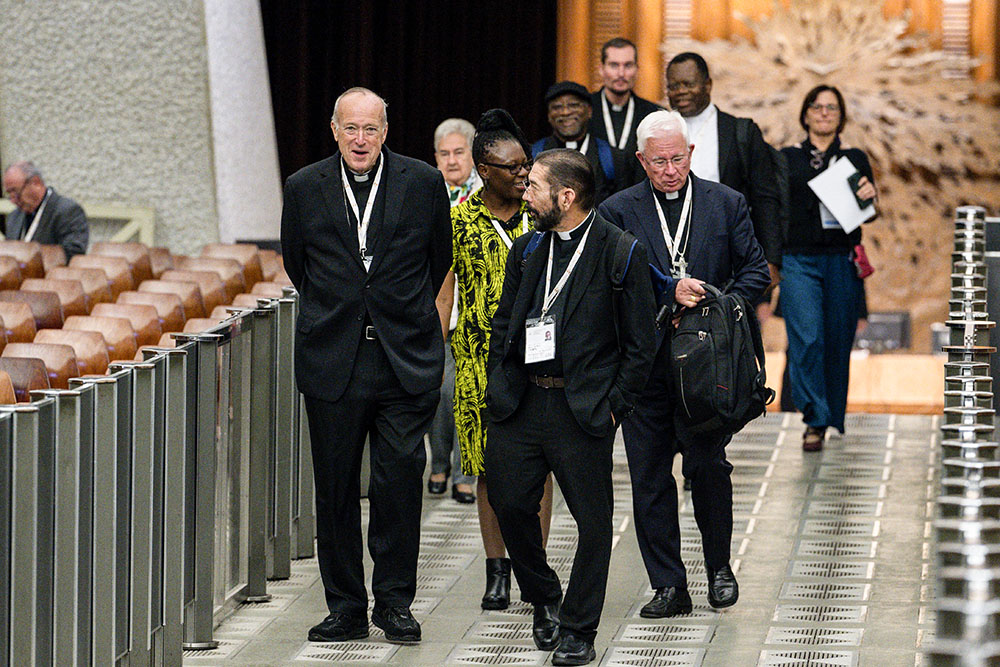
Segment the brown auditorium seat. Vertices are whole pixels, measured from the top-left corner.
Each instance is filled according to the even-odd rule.
[[[197,271],[213,271],[218,274],[222,281],[226,297],[225,303],[229,303],[235,295],[244,292],[247,288],[242,267],[236,260],[224,258],[206,257],[184,257],[177,260],[175,264],[178,270]]]
[[[60,245],[46,244],[41,244],[41,250],[43,263],[43,267],[46,273],[53,268],[67,265],[67,260],[64,249]]]
[[[34,317],[30,307],[27,303],[0,301],[0,319],[3,323],[4,333],[7,342],[32,342],[36,334],[37,329]]]
[[[267,297],[257,294],[238,294],[233,300],[232,307],[251,308],[258,308],[258,301]]]
[[[11,377],[6,371],[0,370],[0,405],[10,405],[16,403],[17,399]]]
[[[227,303],[224,286],[219,274],[213,271],[187,270],[168,270],[162,274],[161,279],[167,281],[176,281],[197,282],[200,288],[203,301],[204,312],[211,312],[216,306]]]
[[[4,255],[0,255],[0,289],[18,289],[22,281],[20,264],[16,258]]]
[[[76,280],[81,283],[92,307],[95,303],[112,302],[112,296],[108,276],[103,269],[86,269],[65,266],[52,268],[46,274],[46,278],[58,280]]]
[[[176,347],[176,342],[170,333],[164,333],[157,344],[157,347],[166,348],[172,348]]]
[[[225,318],[216,318],[211,317],[207,318],[193,318],[188,320],[185,324],[184,333],[202,333],[216,326],[222,322]]]
[[[68,265],[73,268],[96,269],[102,269],[106,273],[112,298],[116,298],[122,291],[134,289],[136,283],[133,277],[131,267],[126,259],[118,257],[85,254],[73,256]]]
[[[37,358],[25,358],[0,356],[0,371],[4,372],[9,376],[17,402],[26,403],[31,401],[30,392],[34,390],[47,389],[51,388],[45,362]]]
[[[156,308],[150,305],[130,304],[99,304],[93,309],[92,314],[97,317],[120,317],[128,319],[136,333],[136,339],[137,345],[151,345],[156,343],[163,332],[160,323]]]
[[[151,269],[154,279],[158,279],[164,271],[174,268],[173,256],[168,248],[160,247],[150,247],[149,250]]]
[[[153,273],[148,248],[144,244],[135,242],[105,242],[95,242],[88,253],[94,255],[120,257],[126,259],[132,269],[133,278],[136,284],[144,280],[153,279]]]
[[[294,286],[286,272],[283,269],[277,273],[271,282],[284,286]]]
[[[206,314],[201,289],[198,283],[193,281],[176,281],[154,280],[152,281],[144,281],[140,285],[138,291],[143,292],[162,294],[174,294],[180,297],[183,306],[185,318],[194,317],[202,317]]]
[[[252,288],[251,293],[252,294],[262,298],[280,298],[284,296],[282,286],[274,282],[259,282]]]
[[[229,310],[234,307],[230,305],[222,305],[215,308],[209,316],[210,319],[214,318],[215,319],[223,320],[227,319],[233,315]]]
[[[69,389],[69,379],[80,375],[75,352],[72,346],[64,344],[30,343],[10,343],[5,348],[1,356],[9,358],[32,358],[41,359],[45,366],[50,386],[57,389]]]
[[[22,278],[33,277],[43,277],[45,272],[41,248],[41,244],[34,242],[29,242],[13,240],[0,240],[0,255],[14,257],[18,262]]]
[[[109,359],[108,349],[103,334],[93,331],[44,329],[37,332],[34,343],[60,344],[71,346],[75,352],[80,375],[103,375],[107,370]]]
[[[26,303],[32,311],[36,329],[49,328],[61,328],[64,320],[59,294],[51,291],[34,292],[17,290],[2,290],[0,294],[0,301]]]
[[[136,334],[129,319],[122,317],[72,316],[67,318],[63,330],[90,331],[101,333],[104,337],[107,347],[110,361],[130,359],[134,357],[137,347]]]
[[[276,251],[267,249],[260,249],[259,254],[262,270],[262,280],[268,281],[272,281],[274,277],[278,272],[283,270],[282,257]]]
[[[264,279],[263,274],[260,255],[257,246],[250,244],[233,244],[214,243],[203,246],[201,253],[201,257],[214,257],[234,259],[239,263],[242,269],[247,288]]]
[[[118,295],[117,304],[131,304],[152,306],[156,309],[162,330],[165,332],[180,331],[183,327],[185,320],[185,314],[180,295],[175,294],[135,291],[128,291]]]
[[[90,303],[82,283],[77,280],[64,280],[44,278],[30,278],[23,281],[20,290],[30,292],[55,292],[59,298],[64,317],[72,315],[85,315],[89,313]]]

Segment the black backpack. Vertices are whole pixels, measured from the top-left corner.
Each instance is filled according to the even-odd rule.
[[[775,392],[766,386],[765,359],[759,324],[752,307],[744,296],[733,293],[724,293],[709,284],[703,284],[706,294],[699,306],[685,311],[672,335],[670,373],[676,400],[675,421],[678,432],[701,438],[719,438],[734,434],[765,411],[765,407],[774,400]]]

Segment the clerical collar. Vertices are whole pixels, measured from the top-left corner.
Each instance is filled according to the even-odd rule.
[[[612,102],[607,96],[606,93],[602,93],[607,101],[612,112],[619,113],[623,112],[629,99],[626,100],[626,104],[617,104]],[[628,97],[631,98],[631,92]]]
[[[557,231],[556,234],[561,241],[566,241],[578,239],[585,233],[588,224],[596,215],[595,211],[593,209],[577,226],[570,230],[566,231]]]
[[[581,145],[586,145],[589,134],[585,134],[581,140],[577,141],[568,141],[564,142],[564,147],[570,149],[578,150]]]
[[[663,199],[667,200],[671,205],[676,200],[680,199],[684,194],[690,182],[690,178],[688,178],[680,190],[673,192],[664,192],[654,188],[655,193]]]
[[[346,161],[344,163],[345,167],[355,183],[364,183],[368,181],[371,175],[377,168],[381,159],[381,153],[377,160],[369,170],[363,173],[358,173],[352,170],[347,166]]]

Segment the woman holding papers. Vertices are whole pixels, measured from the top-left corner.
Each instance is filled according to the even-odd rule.
[[[807,93],[800,112],[800,123],[809,136],[802,143],[781,149],[789,165],[790,205],[789,224],[784,242],[780,299],[788,337],[788,359],[795,405],[802,411],[806,425],[802,446],[805,451],[821,450],[827,427],[834,427],[843,434],[847,395],[850,354],[857,324],[862,285],[855,262],[855,247],[861,243],[860,223],[873,217],[876,194],[869,160],[861,150],[844,146],[839,137],[847,119],[843,95],[833,86],[819,85]]]
[[[533,229],[526,204],[522,199],[531,167],[530,148],[521,130],[505,110],[493,109],[483,114],[478,123],[472,146],[472,159],[484,185],[464,202],[451,209],[453,236],[453,263],[437,299],[443,330],[447,332],[456,281],[458,286],[458,320],[451,343],[456,365],[454,405],[456,429],[460,446],[463,473],[479,476],[476,493],[480,527],[486,553],[487,585],[481,605],[483,609],[506,609],[509,604],[511,567],[495,514],[488,502],[487,473],[484,468],[486,424],[481,417],[485,410],[486,370],[492,319],[500,300],[508,253],[515,239]],[[552,484],[550,475],[541,505],[540,517],[544,543],[551,523]]]

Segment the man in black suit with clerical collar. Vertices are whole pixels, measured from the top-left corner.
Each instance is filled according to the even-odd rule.
[[[386,103],[369,89],[351,88],[336,100],[331,126],[339,149],[335,155],[298,171],[286,181],[280,233],[285,267],[300,296],[296,327],[295,366],[298,389],[304,394],[311,438],[316,489],[318,556],[329,615],[309,632],[310,641],[343,641],[368,637],[367,597],[362,557],[360,468],[365,439],[369,437],[371,456],[369,550],[374,561],[372,622],[393,642],[410,643],[421,640],[421,628],[408,609],[415,595],[425,451],[423,437],[429,428],[439,397],[445,354],[434,300],[451,262],[451,231],[448,195],[440,172],[423,162],[395,154],[383,147],[387,131]]]
[[[595,195],[597,204],[632,183],[634,171],[629,160],[623,151],[613,147],[605,140],[594,135],[590,130],[592,111],[590,94],[584,86],[572,81],[563,81],[554,84],[547,90],[544,99],[546,105],[549,123],[553,131],[551,136],[536,141],[532,146],[533,157],[546,150],[557,148],[568,148],[582,153],[595,171]]]
[[[696,177],[691,168],[692,145],[683,118],[675,111],[658,111],[646,117],[637,129],[639,157],[648,179],[608,199],[598,210],[607,220],[634,234],[649,250],[651,263],[666,279],[657,298],[664,304],[679,309],[697,307],[705,292],[702,281],[723,289],[732,280],[729,290],[741,294],[753,303],[769,284],[767,265],[753,231],[744,197],[729,187]],[[655,597],[639,611],[645,618],[663,618],[691,612],[692,606],[681,551],[676,482],[671,471],[675,454],[683,453],[683,474],[692,480],[692,498],[696,521],[701,533],[707,574],[709,603],[716,608],[728,607],[738,600],[738,586],[729,562],[732,531],[732,465],[725,459],[725,447],[731,439],[689,441],[674,430],[674,413],[682,397],[674,395],[670,379],[670,330],[658,332],[657,351],[650,377],[631,418],[622,423],[632,485],[637,539]]]
[[[3,174],[4,191],[17,209],[7,215],[5,225],[6,239],[32,241],[44,244],[60,245],[64,250],[67,261],[75,255],[86,253],[89,241],[89,226],[84,211],[77,202],[56,192],[54,188],[47,186],[39,169],[32,162],[22,161],[10,165]]]
[[[720,110],[711,101],[712,82],[707,64],[702,56],[691,51],[675,55],[666,68],[667,90],[671,108],[679,112],[687,122],[691,143],[699,147],[692,157],[692,169],[700,178],[724,184],[743,194],[748,204],[756,238],[764,250],[773,284],[777,284],[781,260],[782,230],[779,218],[781,198],[770,151],[758,126],[750,118],[738,118]]]
[[[491,419],[485,465],[490,478],[489,500],[495,511],[524,600],[534,605],[533,639],[540,650],[554,650],[552,665],[583,665],[595,659],[594,642],[605,596],[612,541],[612,446],[617,424],[627,419],[644,384],[652,358],[654,338],[653,296],[644,247],[594,212],[594,174],[586,159],[574,150],[554,149],[537,155],[524,196],[542,235],[525,235],[516,240],[508,256],[501,299],[492,323],[486,401]],[[564,599],[558,576],[547,563],[537,513],[548,472],[553,472],[579,530],[578,547]],[[620,239],[622,249],[631,248],[628,262],[615,263]],[[620,285],[612,280],[612,269],[618,265],[623,276]]]
[[[622,37],[616,37],[606,42],[601,48],[601,64],[599,70],[603,85],[591,95],[593,112],[590,122],[590,130],[593,136],[606,140],[613,147],[623,151],[630,164],[634,183],[644,179],[644,173],[634,155],[636,151],[636,127],[649,113],[661,109],[659,105],[638,96],[634,91],[638,72],[637,49],[634,43]]]

